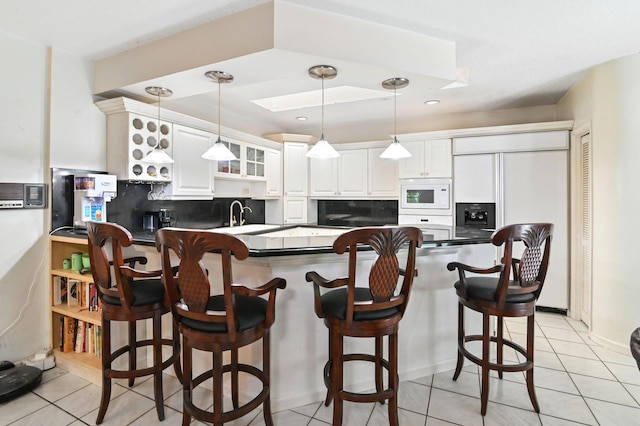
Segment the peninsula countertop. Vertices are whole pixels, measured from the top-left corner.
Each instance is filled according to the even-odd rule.
[[[244,241],[249,248],[249,257],[284,256],[329,253],[333,252],[332,244],[339,234],[354,228],[342,227],[332,227],[312,225],[244,225],[231,228],[218,228],[210,230],[217,232],[225,232],[233,234]],[[482,229],[467,227],[455,227],[440,226],[431,228],[439,231],[430,234],[430,229],[423,229],[424,241],[422,248],[427,248],[490,243],[490,238],[493,230]],[[130,229],[135,244],[142,245],[155,245],[155,231],[139,229]],[[69,228],[56,229],[51,235],[86,239],[86,230]]]

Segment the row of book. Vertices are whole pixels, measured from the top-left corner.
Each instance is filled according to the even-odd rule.
[[[102,329],[100,326],[66,316],[60,316],[60,343],[59,348],[61,352],[91,353],[98,357],[101,355],[101,339]]]
[[[65,277],[54,276],[53,297],[53,304],[58,305],[65,304],[71,306],[79,306],[90,311],[98,311],[100,307],[97,291],[95,284]]]

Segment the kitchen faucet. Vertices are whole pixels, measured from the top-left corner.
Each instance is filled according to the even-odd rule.
[[[240,219],[242,222],[242,214],[243,208],[242,204],[239,200],[235,200],[231,203],[230,208],[230,227],[234,227],[233,226],[238,223],[234,215],[233,214],[233,209],[236,204],[238,204],[240,208]],[[239,224],[242,225],[242,223]]]
[[[246,222],[245,221],[243,218],[243,213],[247,210],[252,213],[252,209],[250,207],[246,206],[242,208],[240,212],[240,225],[242,225]]]
[[[243,214],[245,210],[252,212],[251,208],[247,206],[247,207],[242,206],[242,204],[239,200],[235,200],[231,203],[230,208],[230,227],[232,227],[237,224],[239,226],[243,225],[246,222],[243,218]],[[233,209],[237,202],[240,208],[239,213],[239,221],[237,220],[233,214]]]

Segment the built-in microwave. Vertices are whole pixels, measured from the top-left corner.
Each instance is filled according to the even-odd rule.
[[[451,181],[448,179],[407,179],[400,181],[400,203],[399,207],[401,211],[418,210],[449,210],[451,206]]]

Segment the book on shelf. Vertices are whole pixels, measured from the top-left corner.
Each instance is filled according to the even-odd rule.
[[[62,353],[64,350],[64,343],[65,329],[65,325],[64,321],[66,317],[62,316],[60,316],[60,333],[59,331],[60,338],[59,349]]]
[[[89,297],[89,310],[92,311],[99,311],[98,306],[99,308],[98,301],[98,296],[97,289],[95,284],[91,284],[90,286]]]
[[[77,320],[68,316],[64,316],[64,332],[61,337],[63,347],[62,352],[73,352],[75,348],[76,332]]]
[[[81,281],[76,279],[67,279],[67,301],[69,306],[78,306],[80,303],[80,295]]]
[[[67,304],[67,277],[54,276],[53,299],[53,305]]]
[[[86,323],[82,320],[77,320],[76,335],[75,345],[74,352],[79,353],[85,352],[85,341]]]

